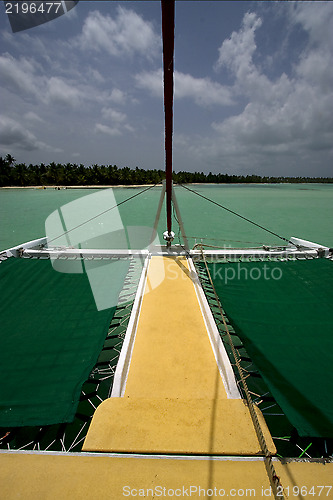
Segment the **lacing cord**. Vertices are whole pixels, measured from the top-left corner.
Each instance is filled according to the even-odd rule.
[[[268,476],[272,485],[272,488],[275,498],[280,500],[285,498],[282,492],[283,491],[280,480],[276,473],[271,454],[268,448],[255,408],[251,395],[246,382],[246,378],[244,375],[244,371],[240,363],[239,357],[233,343],[231,336],[220,301],[214,286],[207,263],[205,255],[201,246],[201,253],[205,265],[208,278],[212,287],[219,310],[236,365],[244,391],[252,420],[260,446],[263,452],[265,464]]]

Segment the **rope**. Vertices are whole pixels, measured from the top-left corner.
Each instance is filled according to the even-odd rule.
[[[294,245],[291,241],[266,228],[243,216],[232,210],[201,194],[197,192],[182,184],[178,184],[182,187],[193,193],[206,200],[233,214],[250,223],[283,240],[290,244]]]
[[[226,322],[224,313],[222,309],[220,301],[215,289],[210,273],[202,247],[201,249],[202,257],[205,265],[207,274],[214,293],[215,297],[223,323],[233,355],[241,381],[246,397],[250,413],[257,436],[260,445],[265,457],[265,464],[267,472],[273,488],[274,497],[278,499],[283,499],[284,497],[280,480],[276,473],[272,460],[272,456],[268,449],[266,441],[256,412],[255,407],[250,394],[239,358],[233,343],[229,329]]]
[[[256,241],[257,242],[251,241],[239,240],[231,239],[219,238],[215,238],[196,236],[187,236],[188,240],[189,239],[201,240],[204,246],[208,246],[202,241],[205,240],[212,242],[212,241],[221,242],[241,243],[243,244],[247,243],[248,244],[259,245],[259,246],[253,248],[261,248],[264,244],[264,243]]]
[[[134,198],[155,187],[158,184],[153,184],[155,185],[150,186],[139,192],[124,200],[117,204],[112,207],[105,210],[85,221],[70,229],[66,231],[54,238],[48,241],[47,244],[48,244],[61,237],[76,229],[93,220],[110,211],[129,201]]]
[[[194,250],[197,246],[198,247],[212,248],[224,250],[240,250],[240,247],[234,247],[228,246],[227,248],[224,246],[210,245],[203,243],[196,243],[193,248]],[[246,250],[255,250],[262,249],[262,246],[258,247],[246,247]],[[249,241],[248,243],[250,243]]]

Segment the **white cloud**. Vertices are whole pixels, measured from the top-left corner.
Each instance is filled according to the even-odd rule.
[[[217,70],[224,66],[231,69],[236,74],[239,79],[249,74],[253,69],[252,57],[256,49],[255,36],[255,30],[262,25],[262,21],[256,14],[247,12],[243,19],[242,26],[239,32],[233,32],[230,38],[224,41],[219,49],[219,57],[215,67]]]
[[[174,91],[175,99],[192,98],[196,104],[200,106],[223,105],[229,105],[233,104],[230,89],[216,82],[214,82],[209,78],[196,78],[190,75],[175,71],[174,76]],[[143,72],[135,76],[138,87],[149,90],[152,94],[159,97],[163,97],[163,79],[161,70],[149,72]]]
[[[18,147],[18,148],[26,151],[43,150],[55,153],[62,152],[62,149],[56,148],[45,143],[37,139],[36,136],[24,127],[18,122],[8,117],[2,116],[0,119],[0,142],[3,147]]]
[[[105,79],[98,70],[89,66],[87,70],[87,75],[95,82],[99,84],[101,84],[105,82]]]
[[[99,132],[110,136],[112,137],[121,135],[121,131],[117,128],[115,127],[111,127],[98,123],[95,126],[95,132]]]
[[[54,63],[54,58],[52,58],[52,54],[49,53],[49,49],[48,45],[43,42],[41,38],[32,35],[27,32],[21,32],[18,38],[16,33],[11,33],[8,31],[2,31],[1,35],[5,43],[6,43],[15,50],[19,53],[25,56],[24,58],[25,60],[30,59],[32,54],[37,55],[39,63],[44,61],[50,64]]]
[[[323,44],[332,47],[333,43],[333,31],[332,27],[333,19],[333,6],[332,2],[324,2],[311,1],[307,2],[289,2],[291,20],[292,22],[301,24],[304,30],[308,33],[311,44]]]
[[[247,13],[244,17],[241,29],[221,44],[216,69],[226,66],[234,77],[234,96],[241,95],[249,101],[239,115],[229,117],[219,123],[211,125],[220,138],[213,145],[208,141],[203,145],[202,153],[208,153],[209,148],[218,155],[259,155],[263,161],[273,154],[287,154],[299,160],[310,151],[326,151],[333,148],[333,116],[331,109],[333,98],[333,81],[332,46],[327,46],[327,40],[321,39],[319,26],[327,24],[328,12],[333,12],[333,8],[325,8],[326,18],[323,11],[319,16],[314,5],[305,5],[301,1],[293,11],[295,17],[309,33],[309,44],[301,54],[293,69],[293,74],[289,76],[283,73],[272,82],[252,60],[256,50],[255,32],[263,23],[256,14]]]
[[[83,94],[76,84],[71,84],[63,79],[58,77],[51,77],[48,82],[47,99],[52,102],[61,104],[67,106],[74,107],[78,107],[84,98]]]
[[[116,110],[112,108],[103,107],[101,111],[102,117],[107,121],[112,122],[110,123],[114,126],[112,127],[101,124],[96,124],[95,130],[99,131],[112,136],[117,135],[122,135],[124,131],[133,132],[134,128],[128,123],[126,114]]]
[[[38,147],[37,140],[35,136],[19,123],[12,119],[7,117],[2,116],[0,119],[0,141],[3,146],[17,146],[24,150],[31,151],[39,148]]]
[[[85,95],[95,98],[95,93],[91,92],[92,88],[86,88],[85,92],[78,87],[77,83],[57,76],[47,77],[44,73],[44,69],[38,65],[35,60],[22,58],[17,59],[7,53],[0,57],[1,86],[5,88],[17,96],[30,101],[32,97],[36,103],[41,102],[48,104],[52,103],[61,103],[67,106],[74,107],[78,106]]]
[[[43,79],[36,74],[36,66],[31,59],[26,59],[22,57],[18,60],[9,54],[6,53],[0,56],[1,85],[13,93],[21,93],[25,95],[31,95],[38,96],[41,87],[43,83]]]
[[[322,47],[319,49],[313,50],[307,53],[302,56],[298,65],[295,69],[296,74],[298,78],[304,80],[309,83],[321,88],[324,93],[326,93],[333,89],[333,59],[331,49],[328,47]]]
[[[119,89],[115,88],[116,89],[113,89],[110,96],[110,100],[115,103],[118,104],[124,104],[126,100],[126,96],[124,92]]]
[[[149,90],[154,96],[161,97],[163,96],[163,80],[162,71],[163,70],[159,69],[154,71],[145,71],[138,74],[135,77],[136,82],[138,87]]]
[[[78,45],[84,50],[101,50],[106,52],[113,56],[120,57],[124,55],[130,55],[139,54],[151,60],[157,53],[160,43],[160,37],[155,34],[152,25],[132,10],[118,6],[116,15],[113,19],[110,15],[103,15],[98,11],[90,12],[84,23],[81,35],[77,39]]]
[[[126,100],[126,96],[124,92],[116,88],[111,91],[102,89],[96,90],[103,79],[97,70],[89,68],[86,80],[75,75],[71,78],[54,75],[47,75],[46,70],[32,59],[16,58],[6,53],[0,56],[0,72],[1,76],[0,85],[12,94],[16,100],[19,97],[29,104],[33,103],[37,106],[45,103],[47,106],[59,104],[73,109],[78,108],[84,103],[97,103],[104,104],[109,101],[119,104],[125,104]],[[32,113],[27,118],[32,119]]]
[[[35,113],[31,111],[30,111],[26,113],[25,112],[24,118],[29,121],[32,122],[37,122],[42,123],[45,121],[41,118]]]
[[[186,74],[176,71],[175,74],[175,98],[184,98],[188,97],[193,99],[198,105],[206,106],[215,105],[229,105],[233,104],[230,89],[216,82],[214,82],[209,78],[196,78],[188,74]]]
[[[108,119],[112,121],[113,122],[122,123],[126,121],[126,114],[123,113],[115,110],[111,108],[103,107],[101,112],[104,119]]]

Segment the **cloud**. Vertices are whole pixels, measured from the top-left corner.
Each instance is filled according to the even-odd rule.
[[[57,103],[74,108],[80,105],[84,99],[84,94],[78,87],[76,83],[66,82],[63,78],[55,77],[51,77],[48,82],[47,87],[47,100],[52,102]]]
[[[35,113],[31,111],[26,113],[25,112],[24,118],[29,121],[31,122],[35,122],[42,123],[45,121],[41,118]]]
[[[115,127],[111,127],[104,125],[100,123],[97,123],[95,126],[95,132],[100,132],[100,133],[108,135],[112,137],[121,135],[121,131],[117,128]]]
[[[222,85],[217,82],[213,82],[210,78],[196,78],[190,75],[175,71],[174,76],[174,91],[175,99],[191,98],[198,106],[225,105],[230,105],[234,103],[232,99],[230,89]],[[135,76],[137,86],[149,90],[154,96],[163,97],[163,78],[161,70],[147,72],[143,72]]]
[[[135,75],[135,79],[138,87],[148,90],[155,96],[159,97],[163,97],[163,78],[162,71],[163,70],[159,69],[154,71],[144,71],[139,74]]]
[[[113,127],[105,126],[107,125],[97,124],[95,130],[99,131],[112,136],[117,135],[121,135],[125,131],[133,132],[134,128],[128,123],[126,114],[122,112],[116,110],[112,108],[103,107],[101,111],[102,117],[106,120],[112,123]]]
[[[253,59],[257,46],[255,40],[255,36],[256,30],[262,26],[262,19],[254,13],[247,12],[244,16],[241,28],[238,32],[233,32],[230,38],[225,40],[219,49],[219,56],[214,68],[218,73],[222,68],[226,67],[235,78],[235,83],[233,87],[233,92],[235,96],[245,94],[249,96],[261,99],[264,97],[271,100],[271,90],[272,82],[263,74],[258,69],[254,64]]]
[[[85,51],[87,50],[94,51],[104,51],[113,56],[120,57],[126,55],[132,56],[138,54],[146,58],[151,59],[157,55],[160,44],[160,37],[155,33],[151,24],[132,10],[118,6],[116,15],[114,18],[109,15],[103,15],[98,11],[90,12],[84,23],[82,32],[75,42]]]
[[[0,71],[1,77],[0,86],[12,94],[15,101],[19,98],[30,104],[32,103],[36,106],[47,105],[51,111],[50,105],[59,105],[77,109],[84,104],[99,104],[104,105],[108,102],[123,105],[128,101],[126,93],[116,87],[103,89],[104,78],[97,69],[88,64],[84,73],[76,71],[75,65],[68,64],[67,76],[63,75],[64,70],[60,70],[61,53],[53,47],[53,62],[52,67],[44,66],[38,61],[39,51],[34,59],[30,57],[15,57],[8,53],[0,54]],[[20,52],[24,53],[25,46],[21,45]]]
[[[254,69],[253,66],[252,57],[256,49],[255,36],[255,32],[262,24],[262,20],[254,13],[247,12],[243,19],[242,26],[239,32],[233,32],[230,38],[224,41],[219,49],[219,57],[215,66],[216,71],[225,66],[233,71],[239,79],[247,75]]]
[[[14,120],[7,117],[0,117],[0,138],[2,146],[17,146],[25,150],[30,151],[38,149],[37,139],[32,133],[27,130],[20,124]]]
[[[115,88],[116,89],[113,89],[110,96],[110,100],[115,103],[118,104],[124,104],[126,100],[126,96],[124,92],[119,89]]]
[[[77,107],[85,97],[83,92],[78,86],[76,82],[74,83],[70,80],[55,76],[48,77],[43,74],[45,70],[41,67],[32,59],[26,59],[22,57],[18,60],[9,54],[5,54],[0,57],[1,86],[5,88],[15,95],[29,100],[34,99],[36,103],[41,102],[48,104],[53,103],[60,103],[67,106],[73,107]],[[88,96],[95,96],[95,93],[89,92],[88,88],[86,91]]]
[[[8,117],[2,116],[0,119],[0,138],[1,144],[4,148],[9,147],[18,147],[18,148],[26,151],[43,150],[56,153],[62,152],[62,149],[56,148],[38,140],[35,135],[25,128],[18,122]]]
[[[105,79],[98,70],[89,66],[87,70],[87,74],[93,82],[95,82],[99,84],[101,84],[105,82]]]
[[[308,2],[290,2],[289,6],[290,8],[289,14],[291,22],[300,24],[309,36],[309,40],[311,45],[323,44],[332,47],[333,43],[333,32],[332,28],[333,16],[333,7],[332,2],[320,2],[320,6],[316,1],[310,1]]]
[[[196,104],[201,106],[222,105],[229,105],[234,104],[229,88],[211,80],[210,78],[196,78],[188,74],[186,74],[176,71],[175,74],[175,97],[180,99],[183,98],[192,98]]]
[[[327,16],[332,20],[333,7],[327,8],[319,16],[316,5],[306,5],[302,2],[293,9],[294,22],[301,23],[308,34],[308,43],[296,62],[291,75],[283,73],[274,80],[269,79],[254,62],[253,57],[256,51],[255,32],[264,23],[255,13],[247,13],[244,17],[241,28],[238,32],[232,33],[231,37],[223,42],[219,50],[219,57],[215,66],[217,70],[224,66],[229,69],[234,78],[233,92],[235,97],[241,95],[248,100],[241,113],[211,124],[220,139],[210,146],[217,156],[236,155],[256,155],[256,161],[266,162],[275,154],[289,155],[300,162],[310,151],[323,153],[333,149],[333,116],[331,109],[333,98],[333,83],[332,46],[320,34],[320,26],[327,26]],[[208,140],[201,153],[207,153],[209,148]],[[314,156],[311,161],[316,161]]]
[[[126,114],[123,113],[115,110],[111,108],[103,107],[101,111],[103,118],[111,120],[113,122],[122,123],[126,121]]]
[[[38,96],[43,80],[41,77],[36,74],[36,66],[33,61],[22,57],[18,60],[9,54],[7,53],[0,56],[1,86],[7,88],[10,92],[15,93],[19,92],[20,94]]]

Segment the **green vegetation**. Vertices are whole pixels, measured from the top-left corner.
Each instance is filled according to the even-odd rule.
[[[42,163],[38,165],[19,163],[8,153],[5,158],[0,157],[0,187],[11,186],[52,186],[125,185],[136,185],[161,183],[165,176],[164,170],[147,170],[137,167],[133,170],[128,167],[119,168],[115,165],[101,166],[95,164],[88,167],[70,163],[63,164],[52,162],[47,165]],[[274,177],[254,175],[232,175],[219,173],[187,172],[182,171],[173,173],[173,182],[178,183],[305,183],[333,183],[333,177]]]

